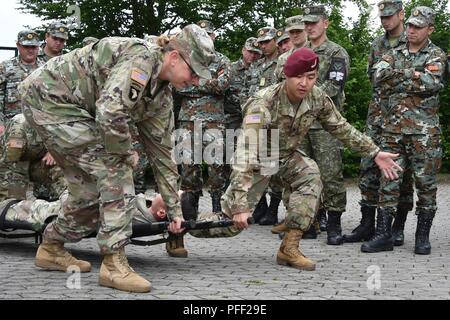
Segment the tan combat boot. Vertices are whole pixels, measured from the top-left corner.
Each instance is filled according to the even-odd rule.
[[[75,266],[79,268],[80,272],[89,272],[91,269],[91,265],[88,261],[79,260],[73,257],[69,252],[65,250],[63,242],[49,242],[44,239],[41,245],[40,245],[36,254],[35,261],[35,266],[49,270],[62,271],[67,272],[68,268]]]
[[[271,229],[271,233],[274,234],[279,234],[288,231],[288,229],[287,225],[283,222],[275,226]]]
[[[311,271],[315,270],[315,263],[311,260],[305,257],[301,251],[299,251],[299,242],[303,234],[301,230],[293,229],[288,229],[288,231],[286,232],[280,247],[277,254],[277,263],[281,265],[291,266],[298,269]]]
[[[99,284],[102,286],[113,288],[124,291],[141,293],[150,292],[151,288],[151,283],[136,273],[129,265],[124,248],[121,248],[120,250],[112,254],[105,255],[100,269]]]
[[[185,236],[181,235],[176,237],[176,239],[168,242],[166,242],[166,250],[169,256],[179,258],[187,258],[189,252],[185,249],[184,244],[184,237]]]

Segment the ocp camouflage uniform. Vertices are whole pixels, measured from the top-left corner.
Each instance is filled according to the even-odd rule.
[[[61,169],[57,166],[48,166],[42,163],[41,160],[47,151],[41,139],[35,130],[28,125],[23,114],[18,114],[9,121],[4,134],[0,137],[0,142],[3,147],[0,157],[0,200],[4,200],[8,198],[21,199],[27,199],[27,191],[31,182],[33,183],[36,197],[43,196],[48,200],[58,199],[66,187],[66,184]]]
[[[229,59],[217,51],[214,60],[209,67],[212,76],[211,80],[201,80],[199,86],[192,86],[183,90],[177,91],[177,95],[181,98],[181,107],[178,118],[179,128],[186,130],[183,139],[192,139],[191,152],[184,150],[184,152],[190,152],[191,164],[182,163],[182,172],[181,189],[192,192],[198,195],[202,194],[203,183],[201,163],[196,163],[197,158],[194,159],[194,133],[194,122],[201,123],[202,145],[198,150],[203,155],[205,148],[213,142],[224,151],[224,143],[223,139],[225,131],[224,97],[230,83],[231,65]],[[208,173],[208,183],[211,194],[222,194],[225,188],[226,182],[226,175],[224,163],[224,158],[217,155],[213,155],[212,163],[207,163]],[[213,136],[207,130],[215,129],[221,136]]]
[[[268,185],[271,176],[269,172],[279,177],[287,210],[286,224],[288,228],[305,231],[309,229],[319,205],[322,186],[319,169],[315,162],[300,151],[299,145],[316,119],[327,130],[340,139],[348,146],[354,150],[368,156],[374,156],[379,150],[372,140],[355,129],[341,115],[331,100],[320,88],[316,87],[305,97],[299,107],[291,104],[284,89],[285,82],[266,88],[250,99],[244,107],[243,133],[239,138],[230,186],[222,198],[222,206],[226,215],[230,218],[239,213],[250,212]],[[245,138],[260,130],[269,130],[278,129],[279,134],[278,147],[271,144],[271,139],[268,140],[268,149],[280,157],[262,159],[257,155],[254,143]],[[224,229],[224,236],[230,236],[240,232],[233,227]],[[196,236],[207,237],[206,231],[202,233],[192,233]],[[202,214],[201,218],[207,218],[208,214]],[[215,230],[213,236],[218,236]]]
[[[172,98],[168,83],[157,81],[163,63],[163,49],[138,39],[124,38],[105,38],[96,43],[84,47],[50,60],[45,66],[31,75],[21,86],[21,93],[24,100],[24,114],[31,126],[36,129],[63,172],[68,184],[69,195],[63,206],[63,212],[58,219],[47,227],[44,234],[44,239],[66,242],[78,241],[100,226],[97,238],[102,254],[114,253],[128,243],[131,232],[131,220],[136,209],[129,203],[135,197],[131,164],[132,139],[128,123],[133,121],[138,128],[140,137],[154,170],[156,180],[167,207],[169,218],[182,217],[179,203],[176,166],[172,161],[170,135],[173,128]]]

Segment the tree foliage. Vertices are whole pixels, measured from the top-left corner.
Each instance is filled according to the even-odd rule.
[[[201,19],[210,19],[217,29],[218,38],[216,43],[218,50],[234,60],[239,59],[242,43],[250,36],[254,36],[257,29],[267,25],[278,27],[282,26],[285,18],[300,13],[299,4],[304,5],[322,3],[329,9],[331,25],[328,30],[329,38],[346,48],[351,58],[351,70],[346,87],[346,118],[361,131],[364,127],[368,104],[371,98],[371,87],[366,72],[369,47],[375,36],[382,33],[382,29],[371,30],[370,12],[375,9],[368,5],[367,0],[353,0],[360,12],[358,18],[349,21],[344,18],[344,1],[338,0],[299,1],[295,0],[164,0],[132,0],[128,1],[114,0],[65,0],[61,1],[43,0],[19,0],[21,10],[39,16],[45,21],[66,19],[73,13],[66,10],[71,5],[79,5],[81,16],[81,25],[71,33],[70,48],[77,47],[85,36],[105,37],[110,36],[122,36],[141,37],[145,34],[158,34],[165,33]],[[448,0],[408,0],[406,4],[406,17],[410,15],[411,8],[418,5],[428,5],[437,11],[436,28],[431,40],[446,52],[450,50],[450,13],[448,9]],[[448,86],[441,96],[441,121],[444,133],[443,137],[444,153],[443,171],[450,172],[450,91]],[[346,175],[356,175],[358,171],[359,158],[346,150],[344,163]]]

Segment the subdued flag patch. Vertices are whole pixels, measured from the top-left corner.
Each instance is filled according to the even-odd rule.
[[[248,124],[260,124],[261,122],[261,115],[257,114],[253,114],[251,115],[247,115],[245,118],[245,123]]]
[[[146,86],[147,83],[149,79],[149,76],[143,71],[137,68],[133,68],[132,70],[131,77],[132,80],[144,86]]]

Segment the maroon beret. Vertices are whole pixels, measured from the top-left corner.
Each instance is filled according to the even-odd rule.
[[[284,66],[284,72],[287,77],[295,77],[302,74],[318,69],[319,65],[319,58],[317,54],[312,50],[308,48],[299,48],[290,55],[287,60]]]

